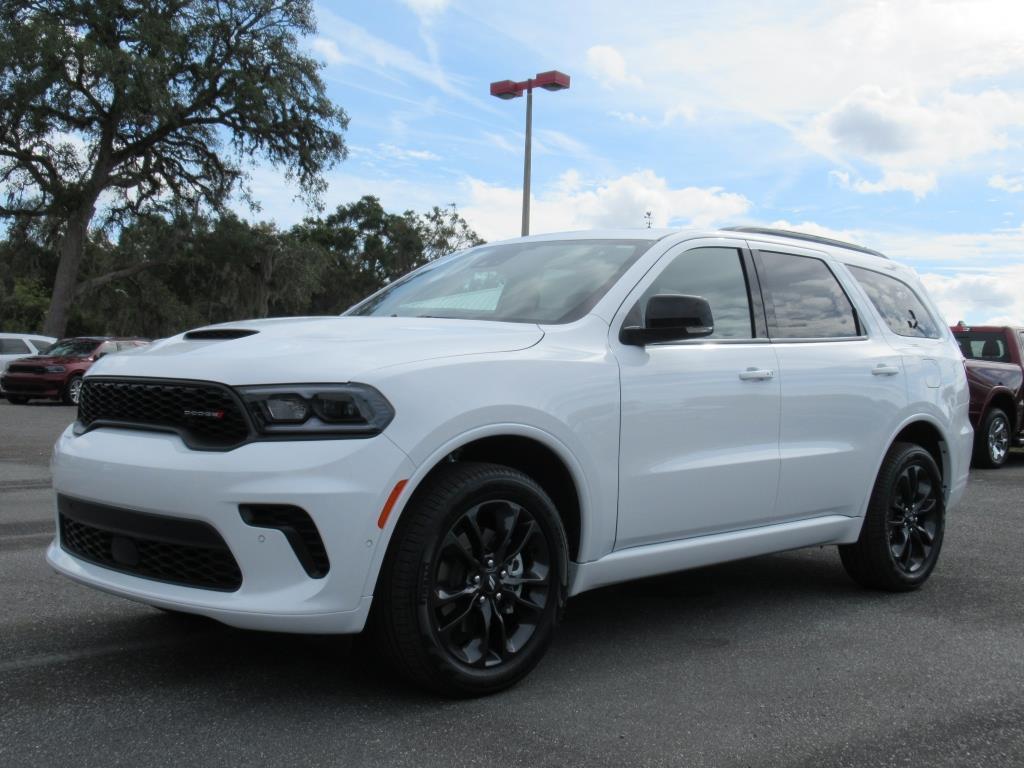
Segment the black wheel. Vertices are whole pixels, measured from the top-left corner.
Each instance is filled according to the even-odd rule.
[[[7,395],[7,400],[13,405],[22,405],[26,404],[30,399],[26,397],[16,396]]]
[[[944,501],[941,474],[932,456],[920,446],[906,443],[895,443],[886,455],[874,487],[860,536],[856,543],[839,547],[842,562],[849,575],[862,586],[892,591],[905,591],[917,588],[926,581],[934,568],[940,552],[944,533]]]
[[[1005,412],[998,408],[993,407],[985,415],[980,424],[975,436],[975,443],[973,455],[975,465],[984,468],[1000,468],[1006,463],[1011,445],[1011,432],[1009,420]]]
[[[77,405],[80,397],[82,385],[82,375],[74,375],[68,382],[65,387],[62,397],[64,403],[70,405]]]
[[[565,600],[567,576],[567,544],[559,516],[548,495],[528,475],[501,465],[465,462],[448,465],[418,491],[400,520],[382,569],[374,599],[373,623],[380,640],[380,649],[398,672],[417,684],[447,696],[476,696],[497,692],[519,681],[538,663],[550,643]]]

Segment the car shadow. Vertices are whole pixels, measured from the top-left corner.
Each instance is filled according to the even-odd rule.
[[[857,588],[844,574],[834,551],[810,550],[769,556],[608,587],[569,600],[566,616],[540,670],[507,695],[523,696],[531,684],[577,686],[580,667],[605,670],[607,674],[628,674],[631,665],[678,662],[681,655],[721,652],[736,640],[737,625],[776,627],[784,633],[822,613],[823,606],[837,599],[856,601],[887,599]],[[91,644],[114,647],[135,642],[139,647],[125,654],[96,655],[80,662],[94,668],[89,674],[108,681],[111,686],[130,685],[136,695],[145,695],[146,688],[198,687],[219,699],[232,700],[232,692],[244,691],[244,707],[277,709],[292,704],[341,708],[400,702],[415,708],[439,706],[439,699],[398,681],[377,657],[370,636],[316,636],[253,632],[233,629],[202,617],[154,611],[93,626]],[[637,657],[623,651],[640,643],[648,650]]]

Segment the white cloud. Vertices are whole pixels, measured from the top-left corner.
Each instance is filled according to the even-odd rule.
[[[450,0],[402,0],[403,3],[422,19],[432,17],[441,14],[450,4]]]
[[[913,194],[915,198],[920,199],[937,186],[937,176],[934,172],[918,173],[886,170],[878,181],[868,181],[864,179],[852,179],[848,172],[832,170],[829,175],[843,187],[864,194],[873,194],[896,191],[907,191]]]
[[[380,144],[380,153],[386,157],[402,161],[414,160],[425,161],[440,160],[439,155],[427,150],[419,150],[404,148],[389,144]]]
[[[321,36],[314,39],[312,43],[312,47],[315,52],[320,54],[324,61],[328,64],[336,65],[345,61],[345,57],[341,53],[336,43],[332,40]]]
[[[1024,103],[1002,91],[990,90],[974,94],[943,93],[924,105],[911,93],[862,85],[832,108],[815,116],[797,135],[807,146],[829,157],[865,160],[883,169],[883,178],[878,182],[857,181],[847,186],[856,191],[868,193],[907,190],[920,197],[935,188],[938,172],[963,165],[976,156],[1007,148],[1011,143],[1010,135],[1024,119]]]
[[[1012,193],[1017,193],[1024,192],[1024,175],[1009,176],[1005,176],[1001,174],[997,174],[988,178],[988,186]]]
[[[365,29],[323,8],[318,8],[321,39],[333,44],[339,54],[343,50],[346,64],[369,69],[387,77],[404,76],[432,85],[450,96],[462,99],[469,98],[464,90],[445,72],[431,51],[430,60],[425,60],[410,52],[407,47],[398,46],[372,34]]]
[[[531,231],[535,233],[609,227],[643,227],[645,212],[651,211],[654,226],[680,225],[706,226],[738,218],[750,208],[750,202],[742,195],[726,192],[719,188],[672,187],[650,169],[615,178],[596,182],[584,180],[577,171],[566,172],[552,186],[536,191],[531,203]],[[521,207],[521,189],[505,187],[470,178],[468,200],[462,208],[463,215],[482,236],[490,240],[518,236]]]
[[[1017,264],[980,273],[964,272],[949,274],[926,273],[921,276],[930,295],[938,306],[948,324],[954,324],[963,319],[967,324],[1020,325],[1024,322],[1024,264]]]
[[[597,45],[589,48],[586,53],[586,64],[588,72],[606,88],[611,88],[626,85],[640,86],[642,81],[637,77],[627,73],[626,61],[622,54],[614,47],[607,45]]]
[[[613,117],[623,122],[635,125],[642,125],[646,126],[651,124],[651,121],[646,116],[638,115],[630,111],[625,112],[617,111],[609,111],[609,116]]]

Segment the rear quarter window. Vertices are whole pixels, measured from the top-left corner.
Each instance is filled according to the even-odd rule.
[[[848,269],[867,294],[873,305],[893,333],[906,337],[938,339],[942,337],[940,327],[911,287],[902,281],[892,276],[867,269],[848,265]]]

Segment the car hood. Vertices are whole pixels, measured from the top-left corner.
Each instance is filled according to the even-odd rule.
[[[104,357],[89,370],[90,377],[107,375],[219,381],[231,385],[361,381],[368,372],[384,367],[446,357],[521,350],[534,345],[544,336],[538,325],[427,318],[361,317],[317,317],[255,320],[209,326],[134,350]],[[189,334],[210,331],[254,331],[238,338],[188,338]]]
[[[86,364],[90,362],[89,357],[75,356],[56,356],[34,355],[20,358],[11,362],[11,364],[22,363],[37,365],[59,365]]]

